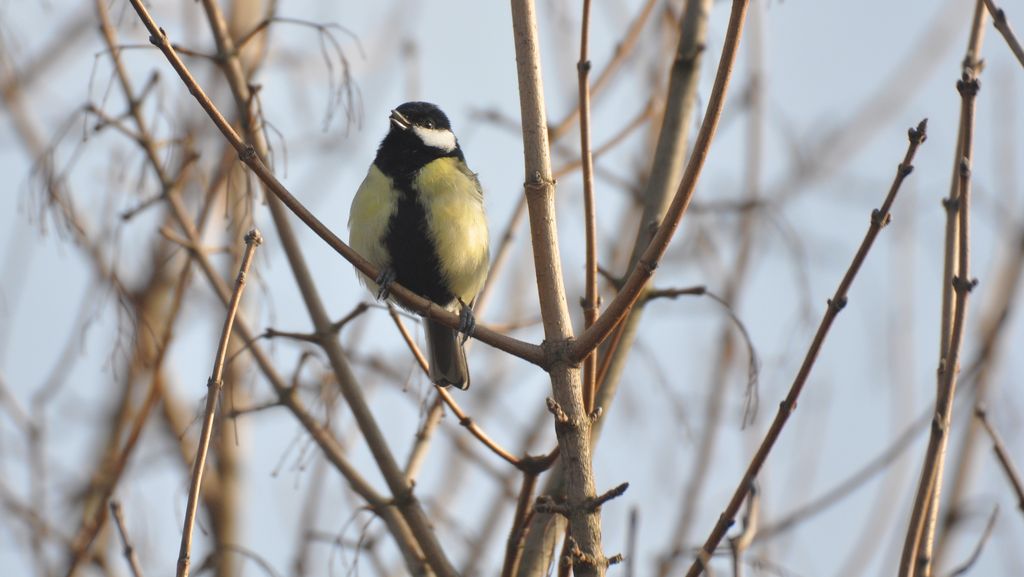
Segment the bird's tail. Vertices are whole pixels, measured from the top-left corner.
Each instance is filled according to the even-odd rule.
[[[438,385],[447,387],[452,386],[462,390],[468,389],[470,382],[469,373],[464,349],[458,332],[451,328],[432,320],[426,319],[426,338],[429,362],[429,376],[432,382]]]

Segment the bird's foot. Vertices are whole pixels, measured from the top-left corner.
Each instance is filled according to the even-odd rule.
[[[389,267],[382,269],[375,281],[379,288],[376,296],[377,300],[385,300],[389,297],[391,284],[395,281],[396,275],[394,268]]]
[[[462,344],[464,344],[473,334],[476,325],[475,316],[471,307],[466,305],[460,298],[459,300],[461,307],[459,315],[460,319],[458,331],[462,333]]]

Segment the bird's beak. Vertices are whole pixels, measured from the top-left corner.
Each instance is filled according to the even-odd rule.
[[[396,110],[392,110],[390,116],[390,120],[393,125],[401,130],[407,130],[411,126],[411,122],[402,114]]]

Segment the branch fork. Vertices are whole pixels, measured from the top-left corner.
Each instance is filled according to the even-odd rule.
[[[629,482],[624,482],[600,495],[588,499],[578,506],[574,506],[561,499],[557,499],[549,495],[541,495],[536,499],[535,510],[541,513],[553,513],[561,515],[568,518],[574,509],[582,510],[588,513],[593,513],[598,512],[605,503],[619,497],[625,493],[629,486]]]

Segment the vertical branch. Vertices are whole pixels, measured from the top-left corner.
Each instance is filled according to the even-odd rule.
[[[573,336],[562,276],[561,263],[556,231],[554,197],[555,184],[551,175],[550,148],[546,125],[546,115],[541,74],[540,50],[534,3],[529,0],[512,0],[513,27],[519,83],[525,163],[525,189],[541,310],[546,339],[558,340]]]
[[[585,271],[585,295],[582,302],[585,327],[589,328],[597,318],[599,310],[597,279],[596,217],[594,183],[594,169],[591,142],[590,94],[589,75],[591,64],[588,57],[589,25],[591,4],[590,0],[584,0],[581,30],[580,58],[577,65],[580,119],[580,133],[583,188],[586,256]],[[596,394],[596,376],[597,354],[592,351],[584,360],[583,374],[584,406],[588,412],[593,410]]]
[[[936,382],[936,397],[941,397],[944,375],[951,369],[948,361],[953,321],[955,315],[956,300],[950,280],[956,276],[958,267],[959,222],[956,209],[958,205],[960,192],[960,166],[963,153],[965,123],[961,109],[950,184],[949,196],[942,201],[946,216],[943,262],[940,344],[939,363]],[[985,33],[985,24],[987,12],[984,0],[976,0],[968,42],[962,65],[963,71],[977,77],[981,70],[981,62],[980,55]],[[938,519],[939,500],[934,493],[924,521],[924,526],[929,528],[928,532],[934,534]],[[934,543],[930,540],[918,541],[921,548],[920,557],[933,558]],[[957,488],[954,480],[954,499]]]
[[[644,191],[644,208],[630,263],[631,270],[650,243],[669,206],[674,188],[683,171],[689,122],[694,113],[700,67],[707,35],[707,21],[713,0],[689,0],[680,21],[678,45],[670,71],[668,92],[665,96],[666,106],[651,167],[651,173]],[[617,391],[617,384],[639,325],[642,307],[631,310],[628,319],[615,333],[603,352],[604,359],[598,376],[599,390],[594,404],[607,410]],[[523,576],[545,575],[563,532],[564,517],[557,515],[535,514],[532,520],[519,573]],[[560,463],[547,482],[544,494],[559,495],[564,491],[565,481],[564,467]],[[599,420],[594,427],[593,444],[603,422]]]
[[[943,204],[947,213],[945,237],[944,266],[942,288],[942,303],[940,337],[940,371],[948,352],[955,302],[951,284],[947,281],[956,275],[957,265],[958,222],[954,208],[955,202],[959,195],[959,168],[962,151],[964,123],[961,116],[950,183],[950,194]],[[962,66],[965,71],[972,71],[975,75],[979,70],[979,56],[984,36],[985,9],[983,0],[977,0],[975,8],[969,40]]]
[[[590,89],[591,96],[595,95],[602,90],[613,77],[637,44],[641,37],[641,33],[650,16],[656,3],[656,0],[647,0],[637,16],[630,24],[622,40],[617,44],[612,58],[600,73]],[[581,109],[578,105],[560,121],[549,129],[549,138],[554,141],[559,140],[569,129],[581,113]]]
[[[554,196],[555,188],[551,167],[535,7],[532,0],[512,0],[511,6],[523,130],[525,171],[525,186],[537,283],[544,328],[552,389],[549,407],[555,416],[555,428],[566,476],[566,493],[569,534],[577,545],[576,574],[581,577],[604,575],[608,563],[602,552],[600,514],[596,507],[589,506],[596,494],[590,443],[592,422],[585,408],[580,371],[567,354],[573,335],[565,293],[558,246]]]
[[[940,495],[946,448],[948,443],[953,405],[959,369],[959,359],[966,320],[966,310],[968,294],[977,281],[970,279],[969,260],[969,230],[970,176],[972,160],[975,98],[979,88],[978,80],[967,70],[957,85],[962,98],[961,118],[963,139],[960,146],[963,155],[959,163],[959,195],[955,201],[950,201],[958,215],[957,273],[949,280],[955,293],[954,314],[947,353],[944,360],[940,360],[939,374],[940,382],[937,394],[935,416],[901,557],[899,575],[905,577],[930,574],[932,562],[930,552],[935,529],[934,520]]]
[[[256,248],[263,242],[262,236],[257,229],[252,229],[245,237],[246,249],[244,253],[228,309],[215,357],[212,373],[208,383],[208,394],[202,427],[190,485],[177,567],[177,577],[188,577],[190,569],[190,554],[194,524],[197,512],[199,495],[212,433],[218,398],[223,384],[222,379],[228,344],[248,274]]]

